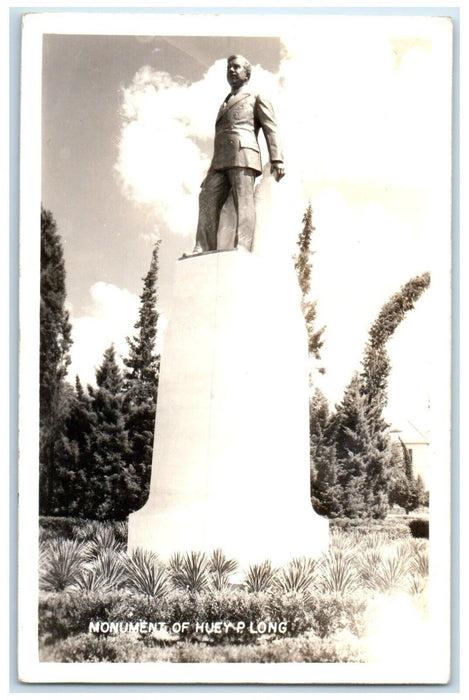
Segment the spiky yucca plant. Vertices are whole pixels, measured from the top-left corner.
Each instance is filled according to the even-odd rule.
[[[304,597],[311,598],[311,590],[318,575],[319,564],[317,560],[309,558],[295,558],[285,567],[278,571],[274,581],[274,588],[279,591],[286,593],[299,593]]]
[[[320,578],[318,582],[319,587],[324,592],[342,595],[354,591],[358,587],[359,581],[358,575],[353,565],[352,559],[350,555],[341,550],[331,549],[327,555],[320,561]]]
[[[45,546],[41,548],[42,554],[40,565],[40,587],[46,590],[58,592],[63,590],[76,583],[86,563],[90,561],[90,551],[88,546],[80,541],[60,539],[55,539],[47,542]]]
[[[191,551],[182,555],[179,552],[172,556],[169,562],[169,568],[171,577],[174,584],[177,588],[193,593],[199,593],[207,589],[209,585],[209,563],[207,557],[204,553]]]
[[[408,583],[408,577],[410,569],[409,560],[401,557],[395,551],[383,556],[379,565],[369,571],[365,582],[368,587],[383,592],[388,592],[406,587]]]
[[[247,591],[253,593],[266,592],[272,589],[277,571],[272,565],[270,560],[267,560],[262,563],[250,565],[245,575],[244,582]]]
[[[232,559],[228,559],[221,549],[215,549],[210,557],[209,566],[210,575],[209,586],[215,590],[222,590],[227,588],[230,584],[230,575],[236,571],[238,567],[236,560]]]
[[[429,573],[429,555],[428,550],[423,548],[419,548],[411,555],[410,560],[410,567],[411,573],[419,576],[424,578],[428,577]],[[425,543],[425,540],[420,540]]]
[[[165,596],[174,589],[171,578],[165,568],[158,565],[158,557],[154,553],[141,549],[136,549],[129,555],[123,555],[122,560],[123,560],[127,577],[127,585],[136,592],[147,596],[150,598],[157,598]]]

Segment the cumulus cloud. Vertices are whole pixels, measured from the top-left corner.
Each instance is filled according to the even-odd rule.
[[[448,34],[442,38],[434,22],[365,18],[315,18],[290,35],[286,26],[283,42],[284,55],[277,76],[254,65],[250,87],[273,99],[285,150],[287,176],[279,185],[266,176],[257,188],[258,214],[257,252],[280,251],[285,259],[293,252],[307,201],[312,201],[316,226],[313,295],[318,301],[319,324],[327,325],[322,363],[328,368],[323,387],[332,402],[340,399],[342,390],[359,364],[367,331],[383,303],[411,277],[445,264],[441,254],[442,231],[448,231],[448,209],[450,102]],[[153,207],[158,220],[175,236],[193,235],[197,213],[197,194],[210,160],[215,116],[226,90],[225,60],[215,62],[199,82],[186,83],[168,73],[142,68],[123,92],[123,122],[116,167],[126,194],[136,202]],[[431,310],[427,304],[415,324],[415,332],[405,337],[416,358],[425,354]],[[396,363],[407,360],[397,344],[390,349],[396,352]],[[399,394],[412,393],[412,386],[402,386]],[[261,146],[266,163],[265,146],[261,137]]]
[[[115,348],[117,357],[127,354],[128,348],[125,338],[132,335],[134,325],[138,317],[139,297],[125,290],[104,282],[96,282],[90,289],[91,302],[85,315],[71,318],[73,343],[71,351],[72,362],[68,369],[68,380],[72,382],[77,374],[83,384],[95,384],[95,371],[101,362],[104,351],[113,343]]]
[[[198,194],[210,162],[215,117],[219,107],[229,89],[226,83],[226,60],[214,62],[202,80],[189,84],[179,81],[166,72],[152,70],[147,66],[141,68],[134,77],[132,84],[123,90],[122,110],[123,122],[119,146],[119,155],[116,167],[125,193],[133,201],[153,207],[156,216],[163,220],[172,233],[186,235],[193,230],[197,217]],[[252,83],[254,91],[261,86],[270,94],[278,92],[279,87],[277,78],[260,67],[256,67]]]

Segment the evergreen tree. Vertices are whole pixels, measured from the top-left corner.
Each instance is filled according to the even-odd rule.
[[[413,468],[411,454],[400,437],[398,443],[395,443],[395,447],[390,490],[389,494],[390,504],[396,504],[405,509],[406,513],[416,509],[419,505],[423,505],[425,498],[419,485],[418,479],[414,478]]]
[[[105,351],[102,363],[96,373],[97,388],[88,387],[91,400],[91,408],[96,417],[90,436],[89,448],[91,457],[85,477],[90,500],[87,506],[87,516],[99,519],[124,519],[132,509],[138,488],[135,471],[128,459],[128,438],[123,410],[124,388],[122,374],[116,362],[114,346],[112,346]]]
[[[62,439],[64,415],[67,401],[64,395],[64,381],[70,360],[69,351],[72,343],[69,316],[65,306],[66,295],[65,278],[65,270],[62,243],[52,213],[41,207],[41,268],[40,291],[40,512],[44,515],[55,511],[58,505],[55,489],[57,466],[57,448]]]
[[[158,387],[160,358],[155,349],[158,318],[158,303],[157,290],[159,241],[153,251],[149,271],[143,280],[144,284],[140,300],[139,318],[134,327],[139,332],[131,339],[127,339],[129,346],[129,356],[123,360],[126,366],[125,379],[125,401],[124,405],[126,426],[129,436],[129,461],[135,469],[138,486],[138,496],[133,505],[135,510],[145,503],[148,494],[151,469],[157,395]]]
[[[331,517],[336,517],[340,511],[340,506],[337,496],[337,475],[336,452],[333,429],[334,423],[327,400],[320,390],[316,389],[310,403],[310,446],[311,480],[311,498],[313,506],[317,513]]]
[[[320,349],[324,343],[321,339],[324,329],[316,329],[317,303],[309,298],[311,290],[312,258],[311,243],[313,233],[315,229],[312,223],[312,208],[310,202],[302,219],[303,227],[297,242],[298,252],[295,256],[295,267],[302,295],[302,309],[306,324],[308,339],[308,353],[318,361],[320,358]]]
[[[97,429],[97,416],[93,409],[91,399],[84,389],[77,375],[74,390],[70,403],[69,413],[66,422],[66,438],[68,448],[62,458],[63,469],[67,471],[68,493],[68,498],[64,495],[62,500],[64,504],[63,515],[82,517],[94,517],[90,505],[95,504],[97,497],[95,490],[95,484],[91,483],[90,477],[93,472],[94,456],[92,452],[92,437]]]
[[[344,393],[344,397],[335,414],[334,440],[336,448],[338,495],[341,516],[353,518],[362,517],[384,517],[387,510],[387,479],[389,463],[389,455],[387,441],[377,434],[373,428],[374,415],[370,415],[370,408],[366,398],[361,392],[360,379],[356,374]]]

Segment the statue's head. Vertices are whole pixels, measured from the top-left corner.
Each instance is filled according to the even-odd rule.
[[[227,80],[232,88],[238,88],[247,83],[250,78],[251,72],[251,65],[247,59],[240,55],[232,55],[227,60]]]

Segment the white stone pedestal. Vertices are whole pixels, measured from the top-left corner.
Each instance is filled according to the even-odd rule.
[[[150,495],[146,506],[129,517],[129,551],[139,547],[152,550],[165,559],[175,552],[202,551],[209,553],[218,547],[244,565],[270,560],[277,566],[299,556],[318,556],[328,546],[328,521],[315,513],[310,503],[309,456],[308,368],[306,329],[301,312],[299,290],[293,272],[279,276],[262,258],[240,251],[225,251],[186,258],[176,263],[173,306],[162,350]]]

